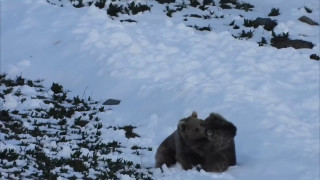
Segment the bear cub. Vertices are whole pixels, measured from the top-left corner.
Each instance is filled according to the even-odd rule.
[[[156,161],[156,168],[158,168],[165,164],[169,167],[173,165],[177,162],[179,162],[185,170],[190,169],[194,166],[200,164],[204,164],[204,159],[195,150],[199,149],[199,144],[204,143],[208,141],[206,133],[206,129],[204,126],[204,121],[197,118],[197,113],[193,111],[192,115],[179,121],[178,125],[176,130],[162,142],[157,150],[155,157]]]
[[[208,118],[204,119],[204,124],[206,128],[206,134],[209,142],[205,144],[204,149],[204,156],[205,161],[202,165],[202,167],[205,171],[214,172],[222,172],[228,169],[229,165],[230,166],[236,165],[236,155],[234,138],[236,135],[237,128],[232,123],[228,121],[219,114],[217,113],[211,113]]]

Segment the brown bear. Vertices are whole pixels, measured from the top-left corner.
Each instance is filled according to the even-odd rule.
[[[206,133],[207,137],[210,142],[208,142],[199,146],[199,151],[201,155],[205,160],[203,164],[202,163],[202,167],[205,171],[214,172],[222,172],[228,169],[229,165],[230,166],[236,165],[236,155],[234,138],[236,135],[237,128],[232,123],[228,121],[219,114],[217,113],[211,113],[208,118],[204,119],[204,124],[206,128]]]
[[[204,121],[197,118],[197,113],[193,111],[192,115],[179,121],[177,129],[169,136],[162,142],[157,150],[155,157],[156,161],[156,168],[158,168],[165,164],[169,167],[177,162],[179,162],[185,170],[190,169],[194,166],[200,164],[204,164],[204,159],[200,156],[201,155],[194,150],[199,150],[202,143],[208,142],[205,130],[206,130],[203,125]]]

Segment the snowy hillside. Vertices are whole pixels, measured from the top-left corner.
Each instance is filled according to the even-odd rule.
[[[61,117],[32,117],[41,108],[46,113],[55,103],[44,103],[54,97],[52,82],[61,84],[71,100],[75,97],[93,102],[85,115],[76,113],[67,118],[69,131],[58,131],[58,124],[50,128],[44,126],[42,130],[63,133],[70,139],[64,144],[49,136],[40,140],[45,157],[69,159],[70,154],[80,150],[84,155],[90,153],[85,166],[75,167],[70,159],[50,173],[64,177],[93,178],[107,166],[102,163],[103,157],[115,160],[122,158],[135,164],[129,167],[135,171],[153,179],[240,179],[245,180],[268,179],[303,179],[310,180],[319,179],[319,112],[319,62],[309,58],[313,55],[319,58],[319,25],[310,25],[298,20],[301,16],[306,16],[319,24],[319,0],[265,1],[246,0],[245,2],[255,7],[247,9],[235,9],[236,5],[229,3],[223,4],[217,0],[201,9],[199,5],[191,6],[188,0],[167,4],[144,0],[135,2],[148,5],[151,9],[135,14],[130,9],[128,14],[122,13],[112,16],[107,13],[110,2],[100,10],[94,5],[88,6],[89,0],[84,0],[85,7],[77,8],[67,0],[1,0],[1,19],[0,74],[15,82],[20,77],[34,80],[43,79],[43,93],[29,84],[11,86],[0,81],[0,110],[3,111],[0,121],[0,179],[19,178],[14,172],[21,172],[21,166],[34,165],[23,172],[22,177],[31,178],[45,173],[34,159],[37,155],[27,154],[28,159],[6,162],[10,159],[3,159],[12,148],[16,154],[20,152],[21,143],[30,143],[37,147],[37,138],[20,141],[3,129],[10,129],[3,118],[10,116],[16,118],[22,127],[34,131],[40,121],[62,121]],[[194,169],[185,171],[178,165],[161,171],[154,168],[154,154],[160,143],[175,130],[179,120],[191,114],[194,109],[203,120],[212,112],[218,112],[237,126],[236,146],[238,165],[230,168],[225,173],[210,173]],[[83,148],[75,142],[78,136],[71,133],[74,120],[82,116],[86,122],[95,111],[100,122],[90,121],[81,131],[93,131],[99,135],[99,141],[106,143],[116,141],[121,143],[121,153],[116,152],[100,157],[101,165],[89,165],[91,160],[96,155],[88,148]],[[275,19],[277,23],[273,30],[276,36],[285,35],[288,31],[290,40],[302,40],[312,44],[311,48],[295,49],[291,47],[278,49],[272,46],[272,31],[266,30],[261,24],[257,27],[245,27],[244,20],[254,20],[259,17]],[[109,127],[136,127],[132,131],[141,137],[127,138],[124,129],[113,129]],[[120,105],[104,107],[103,102],[109,99],[121,99]],[[268,16],[272,8],[279,8],[280,15]],[[251,38],[241,36],[242,30],[253,33]],[[63,100],[62,105],[67,108],[74,106]],[[119,178],[130,179],[128,173],[124,175],[117,174]],[[119,5],[126,6],[133,1],[121,1]],[[263,36],[266,40],[266,44],[258,46]],[[80,173],[81,169],[91,166],[90,170]],[[232,9],[222,8],[221,5],[229,5]],[[23,115],[27,114],[31,122]],[[184,8],[180,11],[176,10],[180,7]],[[12,151],[12,158],[16,157]],[[138,176],[130,175],[134,179]]]

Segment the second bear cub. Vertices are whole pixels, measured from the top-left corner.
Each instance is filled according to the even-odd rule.
[[[202,168],[206,171],[213,172],[222,172],[228,169],[229,165],[230,166],[236,165],[236,157],[234,137],[235,137],[237,129],[232,123],[228,121],[219,114],[217,113],[211,113],[208,118],[206,118],[204,123],[206,128],[207,128],[206,132],[208,139],[210,142],[205,144],[204,147],[205,148],[204,153],[205,162],[202,164]]]
[[[199,153],[196,153],[195,149],[198,149],[201,142],[206,142],[208,141],[206,136],[205,129],[203,125],[204,121],[197,118],[197,113],[193,111],[192,115],[179,121],[178,126],[176,131],[175,131],[168,137],[162,142],[157,150],[155,157],[156,161],[156,168],[160,167],[165,163],[168,167],[178,162],[179,162],[185,170],[190,169],[195,165],[202,164],[204,160]]]

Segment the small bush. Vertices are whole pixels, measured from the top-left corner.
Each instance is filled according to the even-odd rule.
[[[243,30],[242,31],[239,35],[238,38],[240,39],[244,38],[249,39],[253,37],[253,32],[255,32],[250,30],[247,32]]]
[[[197,14],[190,14],[190,17],[201,18],[202,18],[202,16]]]
[[[268,16],[276,16],[280,15],[280,9],[278,8],[272,8],[270,14],[269,12]]]
[[[80,8],[84,7],[83,0],[72,0],[73,4],[74,7],[79,8]]]
[[[5,149],[1,152],[0,153],[0,159],[3,160],[5,159],[9,161],[10,162],[18,159],[19,155],[20,154],[16,153],[13,149]]]
[[[196,0],[190,0],[190,6],[195,7],[196,7],[201,4]]]
[[[236,5],[238,3],[237,0],[220,0],[220,4],[231,4]]]
[[[310,57],[310,59],[317,60],[319,61],[320,59],[319,55],[313,54],[311,54]]]
[[[242,24],[246,27],[252,27],[256,28],[260,25],[254,20],[244,19],[244,24]]]
[[[309,8],[305,6],[304,9],[305,9],[307,13],[312,13],[312,10]]]
[[[258,42],[259,46],[265,46],[263,45],[267,44],[267,42],[265,38],[263,37],[262,37],[260,42]]]
[[[220,7],[223,9],[232,9],[232,6],[237,9],[248,11],[251,11],[254,6],[252,4],[244,2],[239,2],[236,0],[220,0]]]
[[[97,0],[95,4],[95,6],[101,9],[105,7],[106,0]]]
[[[228,25],[230,26],[234,26],[235,24],[235,20],[234,20]]]
[[[63,86],[62,86],[57,83],[53,83],[51,87],[51,89],[55,94],[62,93],[63,93]]]
[[[147,5],[143,4],[140,4],[140,3],[136,5],[134,1],[133,1],[129,4],[128,5],[129,11],[130,9],[133,15],[140,13],[138,12],[150,11],[151,8]]]
[[[255,7],[251,4],[247,3],[237,3],[235,8],[238,9],[239,9],[243,10],[247,12],[247,11],[251,11],[253,10],[251,9]]]
[[[167,3],[168,4],[173,3],[176,1],[174,0],[155,0],[159,3],[162,4]]]
[[[123,10],[123,6],[121,5],[120,7],[119,5],[110,3],[109,6],[108,10],[107,8],[107,13],[108,15],[118,17],[118,13],[121,13]]]
[[[187,8],[187,6],[184,2],[178,5],[175,5],[176,9],[172,9],[168,6],[170,5],[166,5],[166,10],[163,12],[166,12],[166,14],[168,17],[172,17],[172,14],[178,11],[181,11],[185,8]]]
[[[130,139],[129,138],[141,137],[139,135],[134,132],[133,131],[134,127],[135,128],[137,127],[130,125],[126,126],[120,127],[118,128],[121,129],[125,130],[125,134],[126,138]]]
[[[289,40],[289,32],[276,35],[274,31],[272,31],[271,45],[273,45],[273,46],[279,43],[284,42],[288,40]]]
[[[206,26],[204,27],[200,27],[196,25],[193,26],[189,26],[187,27],[192,27],[196,29],[196,30],[203,31],[211,31],[212,29],[209,24],[206,28]]]
[[[211,5],[215,6],[215,2],[212,0],[203,0],[203,4],[204,6],[207,5]]]

